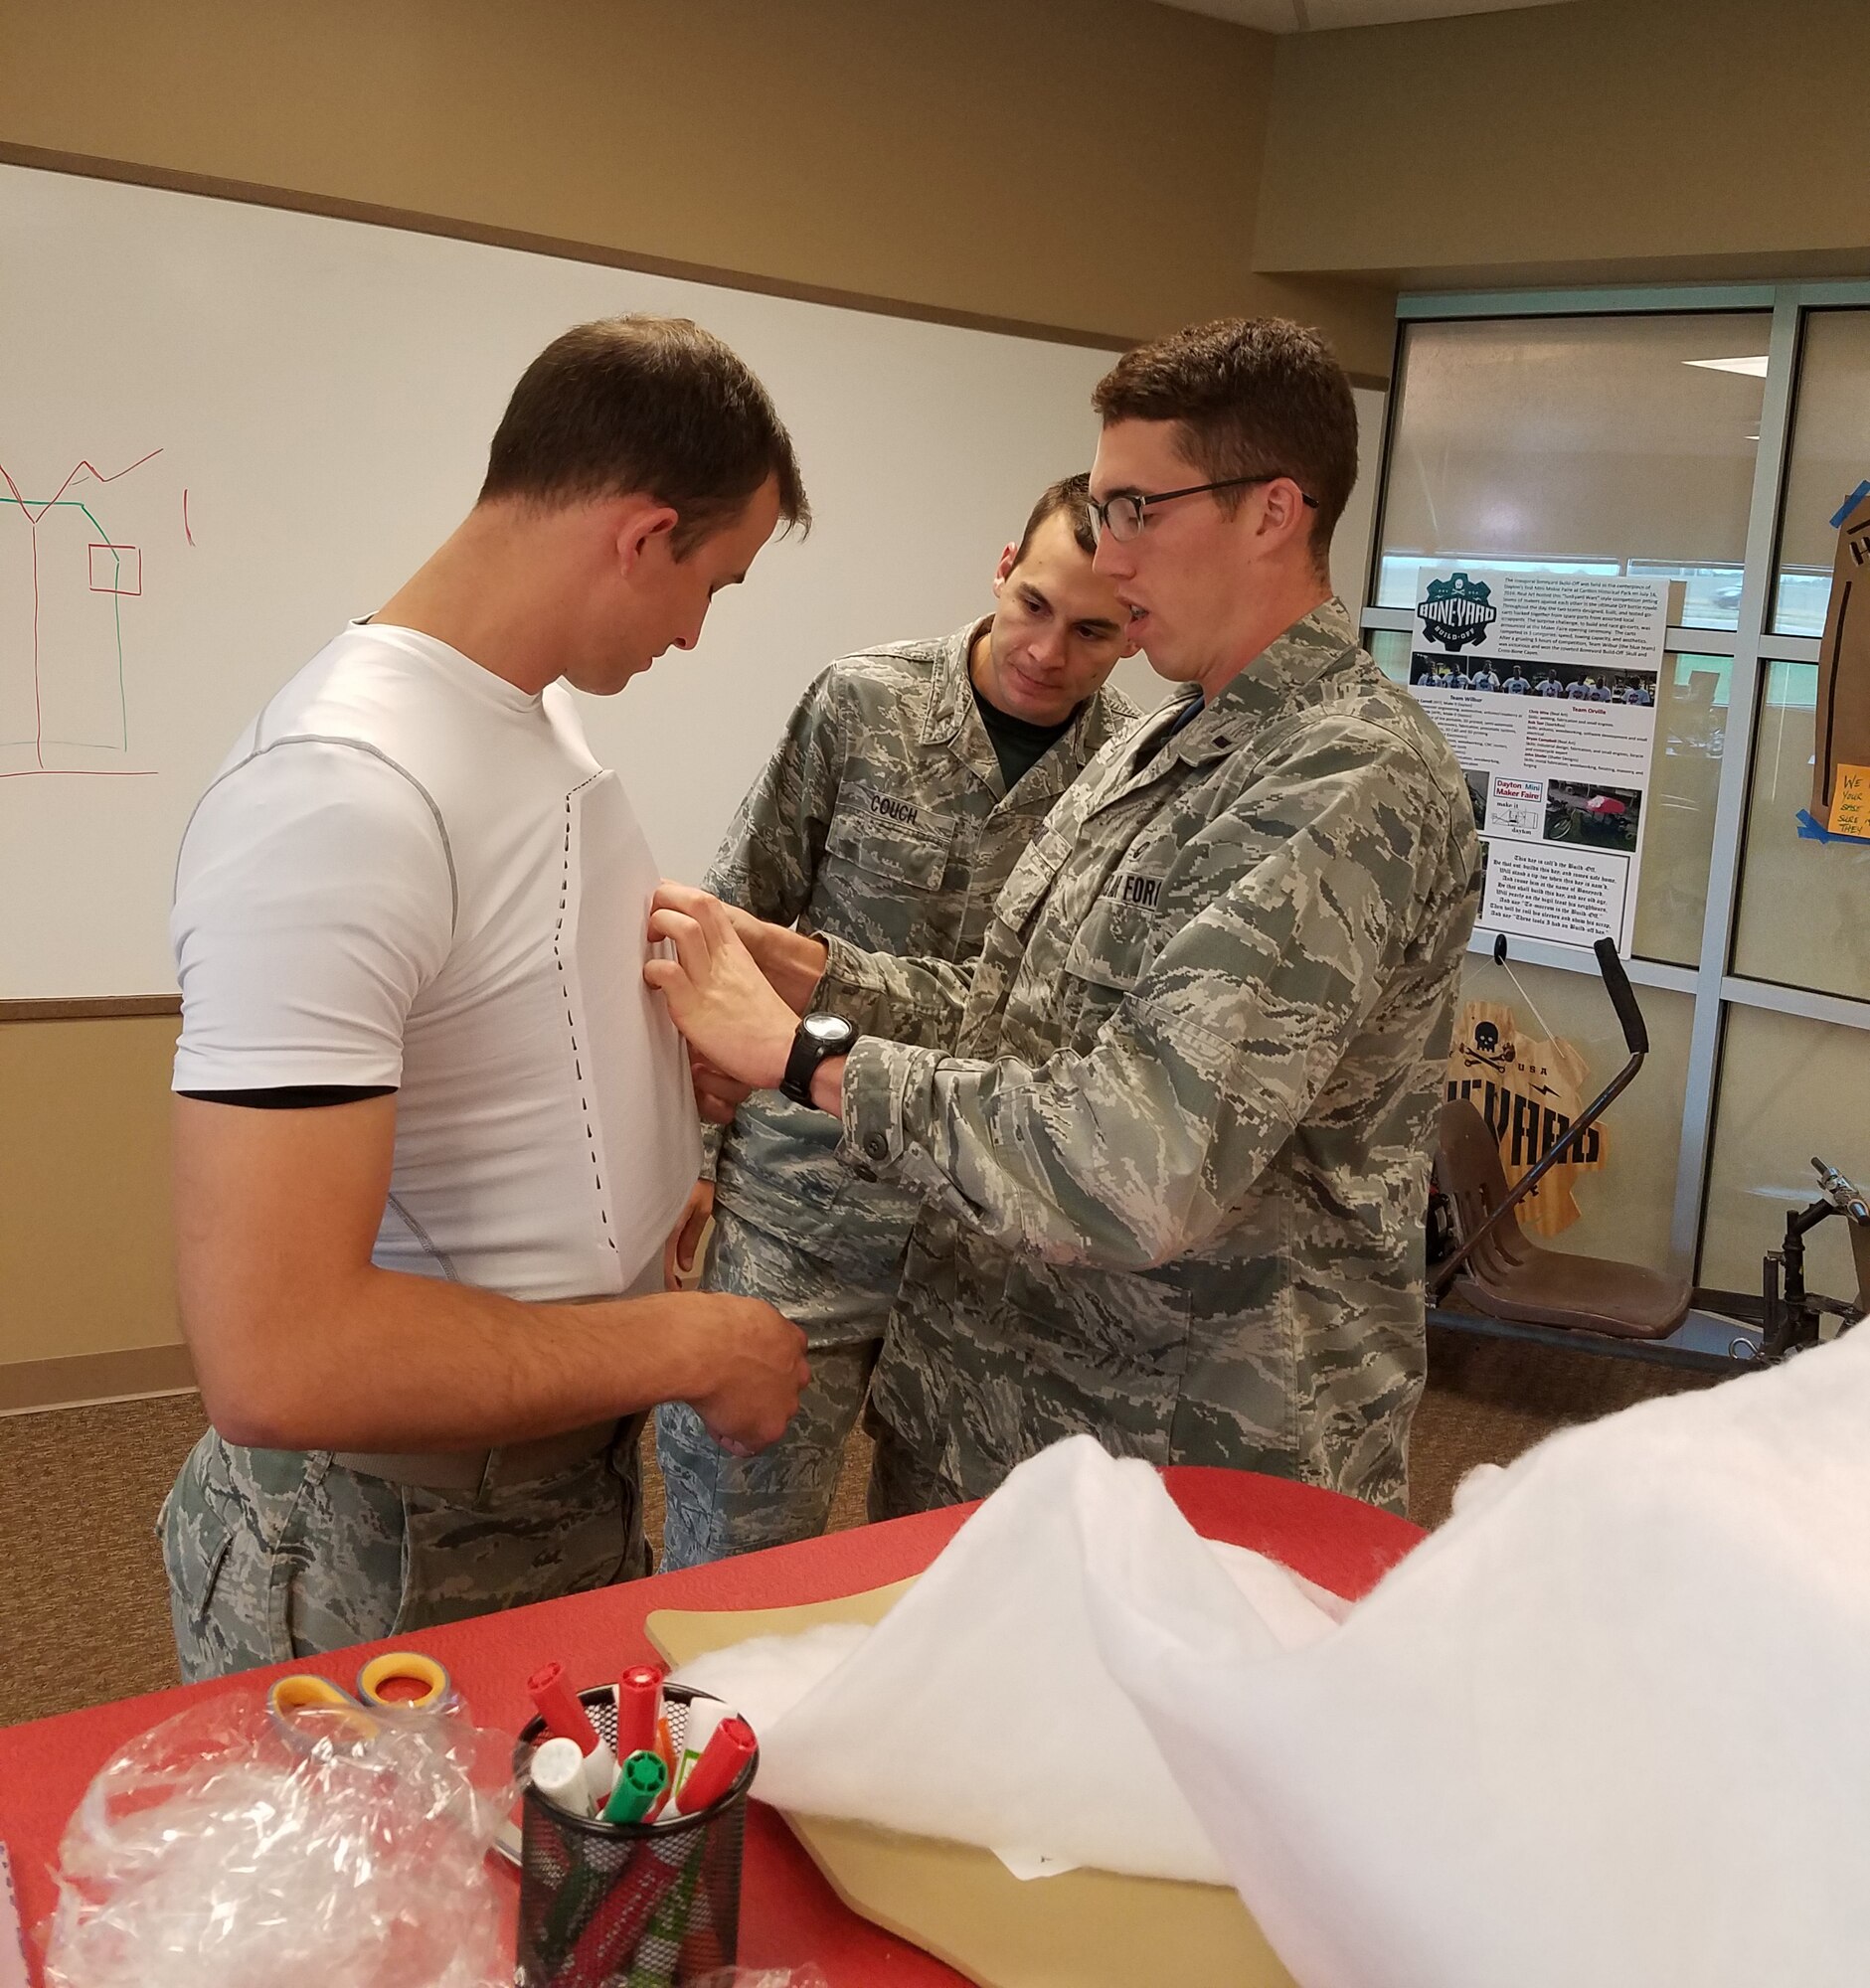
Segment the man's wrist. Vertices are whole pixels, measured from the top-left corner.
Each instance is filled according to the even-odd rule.
[[[819,1110],[841,1118],[843,1077],[847,1060],[843,1055],[828,1059],[819,1065],[813,1075],[811,1089],[812,1105]]]
[[[761,1055],[761,1074],[758,1080],[758,1088],[777,1089],[784,1077],[796,1034],[795,1020],[792,1026],[786,1027],[782,1034],[775,1029]]]
[[[785,932],[773,948],[774,956],[769,962],[764,962],[769,979],[796,1016],[805,1014],[828,965],[829,949],[824,940],[794,929]]]
[[[626,1329],[633,1376],[632,1394],[642,1394],[654,1401],[684,1401],[715,1386],[715,1357],[708,1329],[712,1321],[702,1293],[691,1291],[658,1291],[604,1301],[615,1308],[615,1322]]]

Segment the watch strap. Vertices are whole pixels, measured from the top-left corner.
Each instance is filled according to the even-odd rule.
[[[782,1094],[794,1102],[808,1107],[812,1104],[811,1089],[815,1074],[822,1063],[833,1057],[847,1054],[857,1032],[846,1025],[844,1041],[817,1036],[801,1022],[795,1033],[779,1087]]]

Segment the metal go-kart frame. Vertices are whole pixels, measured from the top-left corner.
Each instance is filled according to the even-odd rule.
[[[1818,1198],[1787,1215],[1783,1245],[1765,1256],[1759,1294],[1696,1286],[1640,1265],[1543,1249],[1520,1229],[1515,1210],[1568,1154],[1582,1149],[1583,1136],[1636,1077],[1648,1052],[1646,1025],[1615,944],[1606,937],[1594,947],[1604,984],[1622,1031],[1628,1060],[1573,1121],[1559,1129],[1535,1164],[1508,1189],[1492,1137],[1470,1103],[1452,1101],[1443,1109],[1429,1227],[1429,1317],[1431,1324],[1719,1372],[1783,1359],[1825,1338],[1828,1320],[1841,1332],[1870,1314],[1870,1198],[1835,1167],[1815,1158]],[[1859,1289],[1849,1301],[1807,1289],[1804,1277],[1804,1236],[1834,1215],[1848,1223]],[[1506,940],[1499,938],[1494,956],[1504,964]]]

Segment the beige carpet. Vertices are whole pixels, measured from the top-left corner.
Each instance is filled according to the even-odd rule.
[[[197,1396],[189,1395],[0,1418],[0,1723],[10,1723],[176,1683],[161,1558],[150,1526],[177,1468],[204,1427]]]
[[[16,1723],[175,1683],[163,1572],[150,1526],[174,1473],[205,1425],[193,1394],[0,1418],[0,1724]],[[1431,1341],[1431,1383],[1418,1416],[1413,1445],[1413,1515],[1426,1526],[1443,1521],[1458,1476],[1478,1461],[1507,1462],[1556,1426],[1613,1411],[1655,1393],[1706,1382],[1653,1367],[1439,1333]],[[859,1433],[848,1449],[834,1500],[832,1529],[862,1524],[870,1445]],[[647,1519],[651,1540],[660,1546],[663,1489],[647,1445]]]
[[[1455,1485],[1478,1462],[1508,1463],[1556,1428],[1595,1419],[1656,1396],[1710,1386],[1716,1377],[1657,1365],[1433,1329],[1430,1334],[1430,1382],[1419,1408],[1411,1440],[1411,1518],[1431,1530],[1446,1519]]]

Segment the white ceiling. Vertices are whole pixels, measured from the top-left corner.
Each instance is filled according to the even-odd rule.
[[[1559,0],[1162,0],[1162,3],[1240,23],[1259,30],[1276,33],[1345,28],[1556,4]]]

